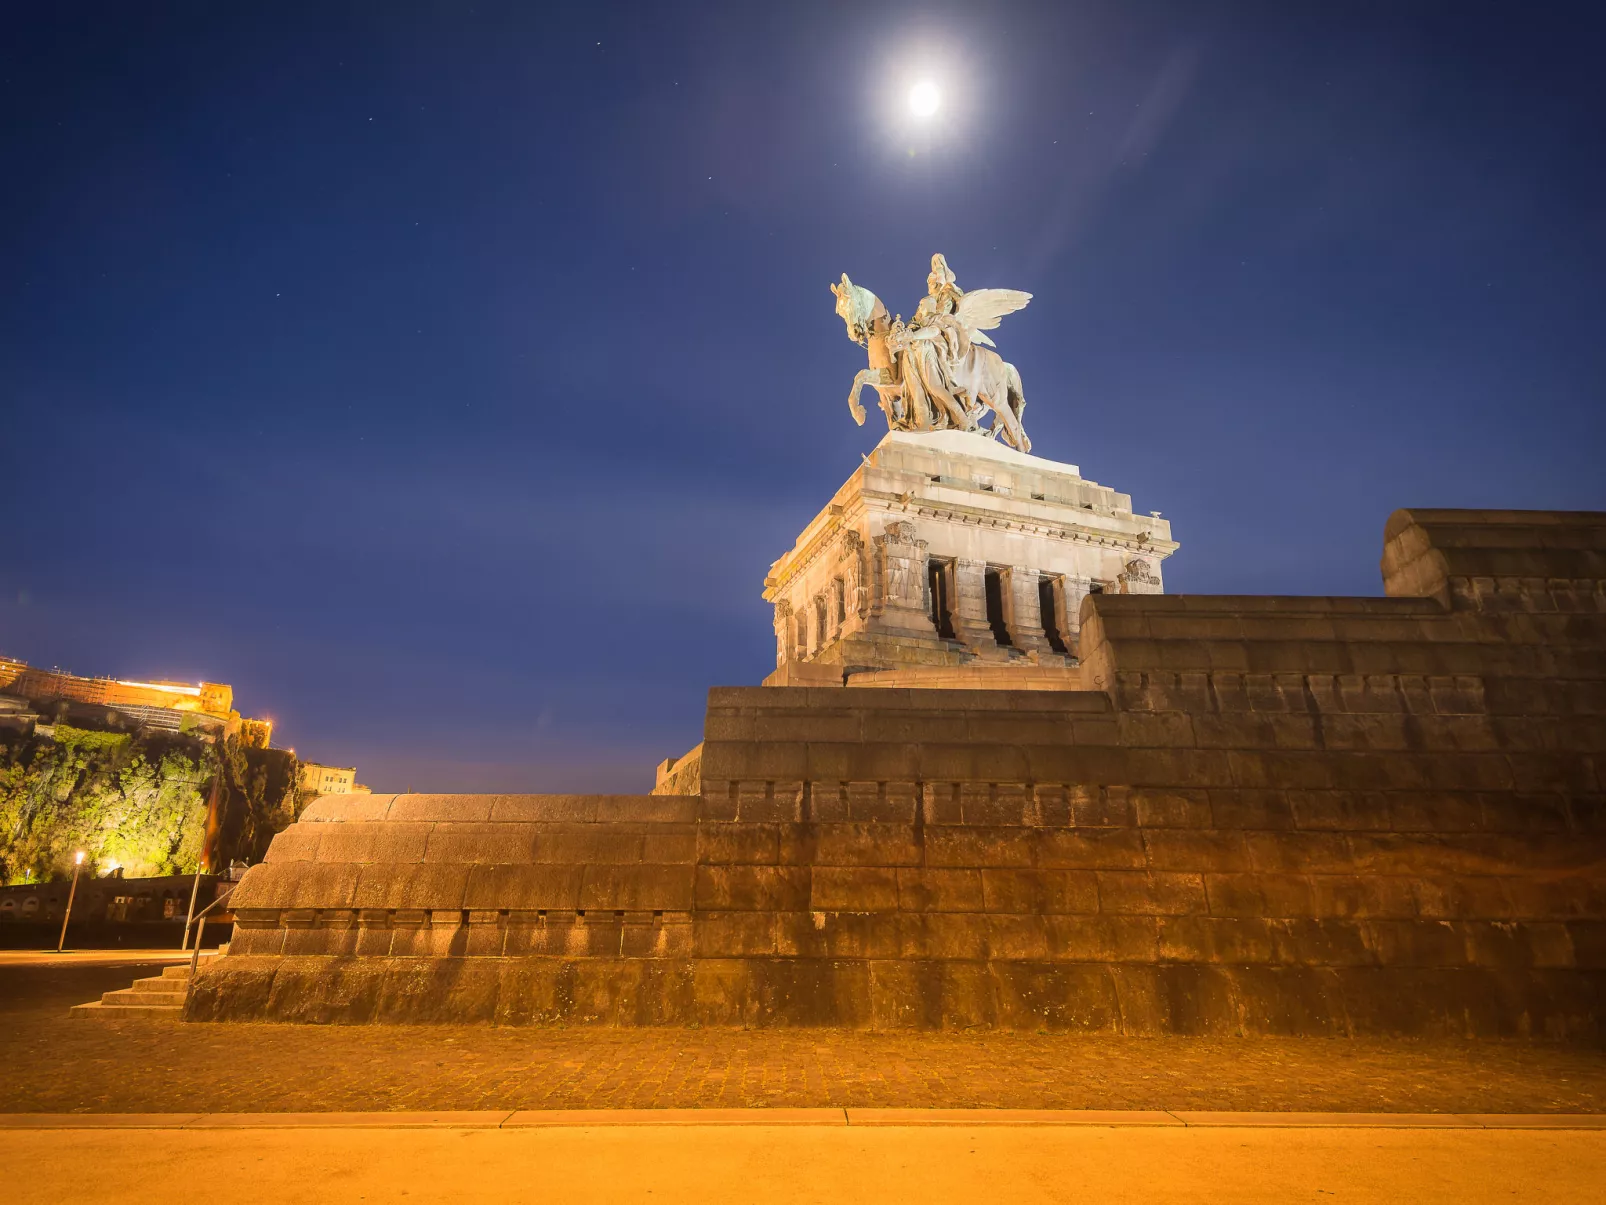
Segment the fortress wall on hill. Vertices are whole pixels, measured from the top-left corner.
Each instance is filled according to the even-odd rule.
[[[723,687],[711,691],[700,760],[674,780],[679,796],[326,796],[284,834],[239,888],[232,950],[199,976],[188,1007],[191,1019],[394,1020],[952,1028],[977,1025],[1122,1033],[1519,1035],[1599,1038],[1606,985],[1606,515],[1402,510],[1386,529],[1382,599],[1090,595],[1081,616],[1082,692]]]

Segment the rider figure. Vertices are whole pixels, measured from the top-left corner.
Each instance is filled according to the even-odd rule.
[[[942,253],[933,255],[928,280],[928,295],[920,301],[910,324],[912,338],[943,342],[947,360],[962,359],[970,350],[969,332],[954,316],[964,292],[957,285],[955,276]]]
[[[949,366],[965,359],[971,351],[970,332],[956,315],[960,300],[964,295],[943,255],[939,253],[932,256],[927,295],[920,302],[904,335],[910,344],[923,344],[924,348],[911,346],[924,388],[950,425],[963,429],[974,429],[977,415],[965,391],[954,387]]]
[[[915,318],[917,322],[923,315],[940,314],[952,314],[956,311],[958,302],[965,294],[957,285],[955,277],[942,254],[938,253],[932,257],[930,273],[928,277],[928,296],[920,302]]]

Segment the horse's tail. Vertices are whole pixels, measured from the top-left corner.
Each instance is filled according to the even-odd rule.
[[[1023,414],[1026,403],[1022,383],[1017,369],[1013,364],[1005,361],[1007,404],[1013,413],[1022,443],[1021,451],[1030,452],[1031,442],[1024,429]]]

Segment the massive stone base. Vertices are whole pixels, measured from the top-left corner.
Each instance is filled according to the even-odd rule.
[[[702,746],[663,771],[662,794],[647,796],[330,796],[316,801],[237,888],[232,948],[196,978],[189,1019],[242,1019],[945,1028],[985,1026],[1120,1033],[1502,1035],[1600,1040],[1606,991],[1606,515],[1400,511],[1387,528],[1384,599],[1090,596],[1081,610],[1083,691],[761,688],[712,690]]]
[[[998,1028],[1136,1036],[1171,1034],[1230,1036],[1267,1035],[1596,1038],[1606,994],[1606,973],[1518,968],[1156,964],[1100,962],[778,958],[668,959],[240,957],[202,975],[190,997],[189,1020],[261,1020],[322,1023],[491,1023],[521,1025],[832,1027],[873,1030]]]

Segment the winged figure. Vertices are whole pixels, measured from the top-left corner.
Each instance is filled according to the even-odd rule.
[[[1024,307],[1032,299],[1029,293],[1004,289],[961,290],[941,253],[933,256],[927,296],[921,300],[909,324],[891,316],[877,296],[851,282],[845,273],[832,290],[850,338],[867,348],[870,365],[856,376],[850,395],[850,411],[861,426],[865,415],[858,397],[864,386],[875,388],[891,429],[910,430],[959,429],[997,438],[1024,452],[1031,446],[1021,422],[1025,401],[1018,371],[998,355],[986,331],[997,329],[1003,317]],[[989,428],[980,423],[989,412],[994,417]]]
[[[981,289],[964,295],[955,310],[955,318],[970,331],[972,339],[989,347],[997,346],[984,332],[998,328],[1003,317],[1025,307],[1032,295],[1022,291],[1006,289]]]

